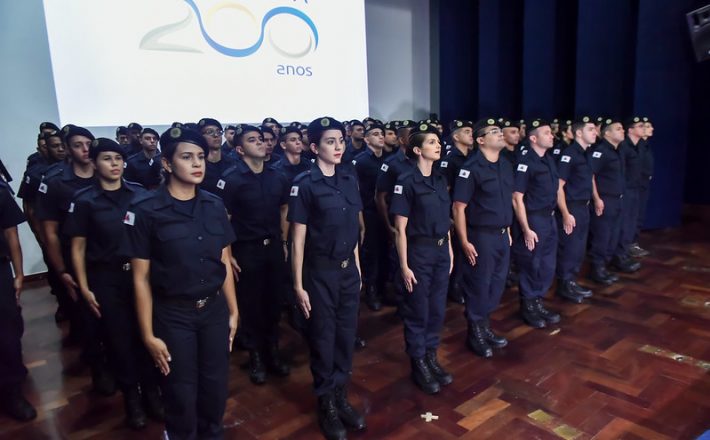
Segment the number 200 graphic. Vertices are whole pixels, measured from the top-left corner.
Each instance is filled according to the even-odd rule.
[[[309,41],[304,50],[296,52],[289,52],[279,47],[273,40],[269,33],[269,43],[281,55],[291,58],[300,58],[313,51],[318,47],[319,39],[317,27],[311,18],[301,10],[292,7],[284,6],[276,7],[266,12],[261,21],[260,33],[256,42],[249,47],[239,48],[229,47],[219,43],[210,36],[204,24],[217,12],[224,9],[235,9],[247,13],[255,22],[256,19],[251,11],[241,4],[228,1],[217,4],[207,11],[203,21],[203,15],[194,0],[184,0],[191,9],[187,17],[179,22],[158,27],[148,32],[142,39],[139,45],[140,49],[177,52],[201,52],[200,50],[192,47],[176,44],[162,42],[161,38],[171,33],[187,27],[191,22],[194,14],[197,18],[201,34],[207,43],[216,51],[226,56],[238,58],[247,57],[257,52],[264,42],[266,24],[274,17],[280,15],[291,15],[303,21],[310,29]]]

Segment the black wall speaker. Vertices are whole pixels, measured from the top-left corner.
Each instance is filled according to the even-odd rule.
[[[693,46],[696,59],[699,62],[710,59],[710,5],[708,5],[690,12],[686,14],[687,21],[691,39]]]

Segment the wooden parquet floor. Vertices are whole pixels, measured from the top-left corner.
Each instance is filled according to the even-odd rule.
[[[517,291],[509,290],[493,319],[493,327],[511,339],[509,346],[496,352],[493,360],[478,359],[463,346],[466,329],[462,306],[449,305],[440,354],[441,362],[455,375],[454,383],[435,396],[424,395],[411,384],[401,325],[392,307],[373,314],[363,306],[359,330],[369,346],[356,354],[350,394],[355,404],[367,414],[368,430],[348,437],[359,439],[694,439],[710,426],[710,232],[700,218],[687,218],[683,228],[643,234],[642,243],[653,253],[644,259],[642,270],[605,289],[596,288],[594,298],[582,305],[572,305],[553,298],[550,304],[564,315],[559,326],[538,331],[525,326],[517,316]],[[163,428],[155,422],[138,434],[124,427],[121,395],[103,399],[91,393],[88,372],[78,359],[78,348],[61,346],[65,330],[53,322],[55,304],[44,284],[29,287],[23,297],[26,331],[23,343],[30,374],[26,388],[30,400],[38,407],[39,417],[32,423],[20,424],[0,415],[0,439],[98,438],[105,439],[158,438]],[[225,423],[227,439],[319,439],[305,343],[284,325],[284,353],[293,358],[291,377],[271,380],[264,387],[253,386],[240,366],[248,356],[238,351],[233,357]],[[420,416],[427,412],[439,417],[428,422]]]

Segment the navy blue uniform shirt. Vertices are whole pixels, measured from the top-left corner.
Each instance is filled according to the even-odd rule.
[[[180,207],[185,205],[171,196],[165,186],[160,186],[156,191],[148,192],[135,198],[124,216],[127,238],[120,252],[127,257],[150,260],[150,282],[154,295],[176,297],[192,300],[199,299],[216,293],[223,285],[226,275],[226,266],[221,262],[222,250],[234,241],[234,235],[223,203],[217,196],[199,189],[188,213]]]
[[[378,174],[385,160],[384,155],[377,157],[371,149],[367,148],[366,150],[355,157],[352,162],[357,174],[361,197],[364,211],[376,213],[375,194]]]
[[[68,237],[83,237],[87,239],[86,245],[85,258],[87,262],[98,263],[111,263],[120,260],[119,250],[125,239],[126,229],[123,222],[126,213],[132,200],[137,196],[148,191],[136,183],[123,181],[120,189],[113,191],[105,191],[98,182],[77,192],[64,225],[64,234]]]
[[[265,165],[261,173],[255,174],[244,161],[240,161],[225,172],[217,183],[217,195],[221,197],[230,215],[237,241],[245,241],[262,240],[266,238],[277,239],[281,238],[280,215],[280,207],[288,203],[289,184],[285,177],[272,168]]]
[[[274,163],[270,166],[275,170],[285,176],[289,184],[294,180],[296,176],[310,169],[313,165],[313,163],[301,156],[300,162],[296,165],[291,164],[285,155],[284,155]]]
[[[390,214],[408,218],[406,229],[407,238],[418,237],[441,238],[447,235],[450,228],[450,220],[449,216],[450,202],[446,178],[434,168],[431,175],[427,177],[423,176],[418,167],[414,166],[412,170],[401,175],[395,184],[390,209]]]
[[[220,161],[216,162],[210,162],[209,160],[205,160],[206,167],[205,174],[203,181],[200,185],[200,188],[213,194],[220,195],[220,188],[218,188],[218,181],[221,179],[225,172],[238,163],[243,163],[243,161],[233,159],[223,154]],[[268,166],[266,163],[264,167]]]
[[[467,156],[464,156],[459,149],[454,146],[438,163],[438,167],[441,173],[446,177],[448,185],[453,193],[456,177],[458,174],[465,161],[472,160],[473,154],[478,154],[472,150],[469,152]]]
[[[453,201],[467,204],[466,209],[466,222],[468,227],[473,228],[477,226],[500,228],[511,226],[512,219],[513,168],[509,161],[501,157],[496,163],[491,162],[482,154],[477,154],[475,159],[464,165],[456,179],[455,189],[453,195]]]
[[[51,164],[43,158],[38,159],[31,164],[29,162],[24,174],[22,181],[18,190],[18,197],[33,205],[36,202],[38,189],[45,173]]]
[[[642,186],[642,175],[643,159],[642,154],[640,151],[641,141],[635,146],[628,137],[620,143],[618,151],[623,157],[625,181],[625,188],[638,189]]]
[[[40,183],[38,190],[38,197],[36,213],[37,218],[42,221],[57,221],[59,225],[59,236],[66,238],[63,234],[63,225],[72,203],[75,193],[81,189],[93,185],[96,181],[95,177],[83,178],[76,176],[70,163],[60,162],[49,167],[46,172],[42,183]]]
[[[132,182],[138,183],[146,188],[155,188],[161,183],[161,156],[159,152],[152,158],[148,158],[142,151],[127,158],[123,178]]]
[[[7,229],[17,226],[25,221],[24,215],[14,199],[9,185],[0,179],[0,257],[10,257],[10,252],[9,247],[2,232]]]
[[[414,162],[407,158],[401,149],[394,154],[387,158],[381,166],[378,175],[376,183],[376,193],[384,192],[387,193],[387,200],[390,201],[393,190],[397,180],[401,174],[411,171],[414,166]]]
[[[592,170],[588,158],[584,149],[576,141],[571,145],[565,149],[559,160],[557,166],[559,178],[565,181],[564,191],[566,201],[590,201],[592,194]]]
[[[591,156],[589,158],[591,167],[595,177],[598,193],[603,196],[608,196],[617,197],[623,194],[624,190],[624,166],[623,159],[619,151],[612,146],[611,144],[604,140],[590,152]]]
[[[513,188],[514,192],[524,193],[524,202],[527,212],[546,211],[551,211],[556,207],[557,199],[557,191],[559,187],[559,179],[553,159],[547,155],[539,156],[531,147],[528,153],[520,156],[520,161],[516,168]]]
[[[307,225],[305,252],[306,260],[309,255],[330,257],[339,260],[351,257],[359,239],[359,212],[363,209],[355,175],[343,172],[336,167],[335,174],[329,177],[325,176],[317,165],[306,172],[296,177],[290,191],[288,221]]]

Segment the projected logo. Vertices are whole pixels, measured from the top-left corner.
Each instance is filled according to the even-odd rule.
[[[140,49],[149,50],[181,52],[203,52],[197,48],[179,44],[163,42],[164,37],[189,26],[192,21],[196,16],[202,36],[209,46],[219,53],[229,57],[242,58],[250,56],[259,51],[263,44],[267,33],[267,24],[275,17],[282,15],[292,16],[303,22],[309,28],[308,41],[298,50],[284,48],[274,40],[273,30],[268,30],[268,43],[276,52],[285,57],[292,58],[301,58],[317,49],[319,41],[318,30],[312,19],[304,12],[293,7],[281,6],[270,9],[262,16],[259,35],[254,43],[249,46],[240,48],[227,46],[216,41],[209,33],[207,26],[218,12],[228,9],[236,10],[245,14],[256,24],[258,20],[251,10],[239,3],[231,1],[224,1],[215,5],[208,10],[204,14],[193,0],[184,0],[191,9],[186,18],[178,22],[158,27],[148,32],[142,39],[139,45]]]

